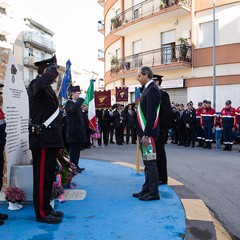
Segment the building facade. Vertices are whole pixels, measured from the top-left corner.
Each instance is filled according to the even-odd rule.
[[[164,76],[162,85],[170,95],[171,101],[185,104],[191,100],[196,104],[204,99],[213,100],[213,10],[212,1],[204,0],[200,1],[192,0],[98,0],[98,3],[104,7],[104,20],[99,22],[99,31],[104,34],[104,49],[99,60],[104,61],[105,65],[104,73],[105,89],[112,91],[112,99],[114,102],[115,91],[115,87],[127,86],[129,89],[129,102],[135,101],[135,87],[140,85],[136,79],[138,68],[142,66],[150,66],[155,74],[159,74]],[[237,93],[240,86],[240,71],[239,64],[240,60],[239,49],[239,28],[240,14],[239,16],[240,1],[226,0],[216,0],[216,52],[217,52],[216,63],[217,72],[216,81],[217,85],[216,90],[216,106],[217,110],[221,109],[227,99],[232,99],[234,106],[240,105],[240,97]]]

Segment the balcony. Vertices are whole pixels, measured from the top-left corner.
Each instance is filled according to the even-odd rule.
[[[111,19],[111,29],[110,29],[113,34],[121,36],[125,36],[130,33],[139,29],[144,28],[157,23],[167,21],[171,19],[175,19],[184,15],[191,13],[191,0],[149,0],[140,3],[130,8],[119,14],[115,17]]]
[[[104,55],[104,50],[102,49],[98,49],[98,60],[103,61],[105,60]]]
[[[103,8],[104,4],[104,0],[98,0],[98,2],[97,0],[98,4],[102,6]]]
[[[34,62],[40,61],[41,60],[37,59],[33,56],[28,56],[30,57],[25,57],[23,60],[23,62],[24,66],[29,67],[36,69],[38,68],[34,65]]]
[[[104,21],[102,20],[100,21],[98,21],[98,32],[100,32],[100,33],[104,34]]]
[[[128,77],[136,74],[136,70],[143,66],[155,67],[153,69],[166,70],[179,69],[190,68],[192,65],[192,53],[191,46],[181,45],[177,45],[174,47],[166,47],[153,50],[144,52],[126,57],[121,59],[117,59],[115,62],[111,64],[111,75],[114,76]]]
[[[23,35],[23,41],[26,42],[30,43],[32,46],[45,51],[51,54],[55,53],[56,51],[55,45],[53,43],[53,41],[52,41],[43,35],[35,33],[36,32],[25,31]]]

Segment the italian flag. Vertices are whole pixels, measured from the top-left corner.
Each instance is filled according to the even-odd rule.
[[[95,108],[94,91],[94,81],[96,81],[92,79],[90,82],[90,85],[87,90],[85,100],[83,104],[84,104],[88,107],[88,111],[89,127],[90,128],[95,131],[96,131],[96,119]]]

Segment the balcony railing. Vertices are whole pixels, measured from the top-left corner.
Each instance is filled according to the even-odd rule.
[[[34,32],[26,31],[24,34],[23,38],[25,42],[29,42],[30,43],[34,46],[38,48],[44,49],[45,50],[50,53],[54,53],[56,50],[55,46],[51,40],[44,36],[36,33]]]
[[[98,59],[104,59],[104,50],[102,49],[98,49]]]
[[[192,0],[147,0],[131,7],[123,12],[118,14],[118,15],[111,19],[111,30],[117,29],[119,27],[123,25],[134,21],[135,20],[148,15],[156,13],[167,8],[168,8],[179,5],[183,5],[189,7],[191,7]]]
[[[104,30],[104,21],[102,20],[100,21],[98,21],[98,30],[99,32],[103,32]]]
[[[165,65],[173,63],[187,63],[191,64],[192,60],[192,55],[191,46],[181,45],[177,45],[174,47],[165,47],[149,51],[143,52],[120,59],[118,59],[115,63],[111,64],[111,73],[114,74],[131,70],[136,70],[142,66],[148,66],[152,67],[154,66]]]

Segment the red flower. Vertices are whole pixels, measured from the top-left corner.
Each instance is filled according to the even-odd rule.
[[[17,202],[20,203],[25,201],[26,199],[26,194],[20,189],[16,187],[7,187],[5,197],[6,200],[13,203]]]

